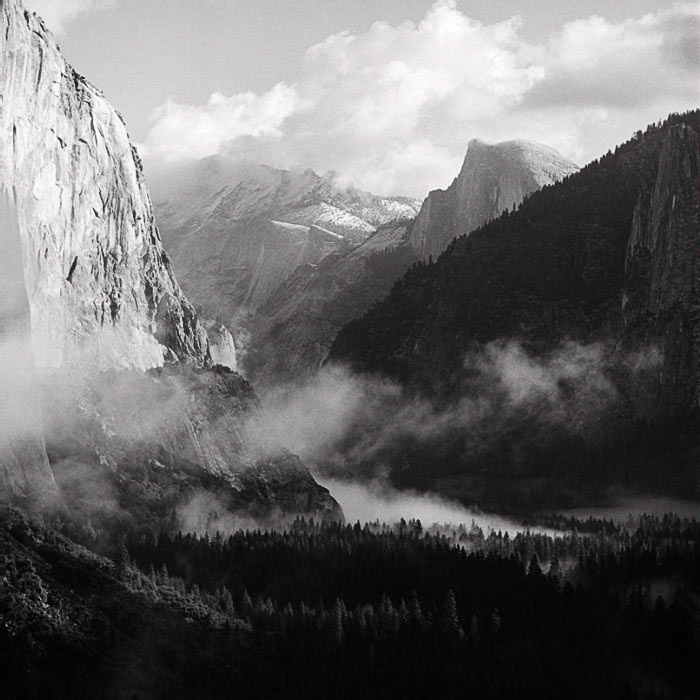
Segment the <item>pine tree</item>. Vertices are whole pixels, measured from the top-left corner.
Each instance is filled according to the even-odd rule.
[[[232,596],[229,589],[225,586],[220,593],[220,606],[224,614],[230,619],[235,619],[235,608]]]
[[[381,600],[379,610],[379,622],[380,632],[384,635],[392,635],[398,632],[400,624],[399,616],[390,599],[385,593]]]
[[[410,625],[411,616],[405,600],[401,599],[400,605],[398,611],[400,623],[401,628],[408,628]]]
[[[159,569],[157,577],[157,582],[159,586],[165,586],[169,585],[169,573],[167,567],[164,562]]]
[[[130,564],[130,557],[125,542],[122,541],[117,551],[115,560],[116,572],[119,579],[123,581],[127,576],[128,571]]]
[[[412,590],[409,597],[408,607],[411,623],[418,628],[423,628],[425,625],[425,621],[418,596],[416,591]]]
[[[542,577],[542,571],[537,556],[534,552],[530,559],[528,570],[528,575],[533,578]]]
[[[340,599],[337,599],[332,609],[330,618],[332,635],[333,639],[336,644],[342,644],[344,637],[344,631],[343,624],[345,607]]]
[[[454,592],[450,589],[447,593],[441,616],[440,622],[442,631],[446,634],[457,637],[462,637],[464,633],[459,624],[459,620],[457,610],[457,606]]]
[[[244,589],[241,601],[241,609],[244,616],[247,616],[250,612],[253,606],[252,599],[248,593],[247,589]]]

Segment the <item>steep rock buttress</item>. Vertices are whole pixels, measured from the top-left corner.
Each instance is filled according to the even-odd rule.
[[[0,184],[8,193],[17,212],[35,361],[40,366],[67,366],[89,362],[105,368],[120,367],[142,369],[161,365],[174,356],[187,364],[202,365],[208,362],[207,337],[176,281],[155,224],[150,198],[143,180],[139,158],[129,140],[125,124],[101,93],[70,67],[41,19],[25,11],[18,0],[0,0],[2,19],[0,30]]]
[[[336,502],[315,482],[300,460],[280,449],[252,443],[244,437],[246,424],[255,421],[259,407],[251,388],[236,374],[212,366],[207,333],[177,282],[160,238],[138,156],[131,144],[123,120],[101,93],[68,65],[42,19],[25,11],[18,0],[0,0],[0,192],[7,223],[3,228],[2,253],[13,274],[8,290],[17,302],[9,311],[0,307],[0,339],[3,343],[2,369],[14,379],[24,377],[18,390],[11,382],[0,381],[4,410],[17,422],[10,435],[0,434],[0,494],[23,499],[55,488],[74,512],[89,510],[88,518],[131,518],[138,527],[153,521],[177,528],[177,509],[202,498],[220,508],[257,514],[320,513],[333,517],[340,513]],[[18,348],[8,364],[8,349]]]

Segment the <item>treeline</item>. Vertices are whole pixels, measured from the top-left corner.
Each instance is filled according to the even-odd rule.
[[[564,520],[571,530],[553,535],[537,529],[521,531],[513,536],[498,530],[485,533],[475,524],[450,527],[434,525],[426,529],[416,520],[391,525],[376,523],[345,525],[297,519],[287,531],[239,531],[226,537],[177,533],[173,538],[164,532],[155,538],[151,532],[127,536],[123,546],[142,571],[165,569],[189,585],[195,583],[210,591],[226,586],[238,598],[246,591],[284,603],[305,600],[309,605],[320,599],[328,603],[339,597],[351,605],[378,601],[384,596],[407,599],[415,589],[436,602],[443,598],[448,588],[456,590],[464,586],[461,578],[476,562],[497,559],[527,570],[534,557],[543,571],[555,573],[561,584],[599,577],[605,571],[611,585],[614,581],[624,588],[633,582],[680,575],[692,586],[700,586],[699,555],[700,523],[670,515],[641,517],[632,529],[603,520]],[[351,561],[352,575],[346,573]]]
[[[0,668],[8,698],[108,698],[329,698],[692,698],[700,683],[700,630],[697,613],[700,588],[700,528],[697,522],[674,517],[644,518],[631,529],[596,520],[556,537],[535,530],[514,535],[480,530],[476,525],[424,528],[419,521],[343,526],[299,519],[286,532],[242,531],[228,535],[142,534],[125,537],[107,560],[60,534],[14,513],[3,517],[0,533]],[[65,522],[61,528],[99,550],[99,537]]]

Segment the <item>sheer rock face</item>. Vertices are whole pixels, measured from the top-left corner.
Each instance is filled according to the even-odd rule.
[[[635,210],[625,263],[625,287],[622,299],[626,344],[642,342],[658,346],[663,356],[662,370],[654,387],[637,387],[633,397],[639,413],[645,417],[697,408],[700,404],[700,153],[698,132],[683,124],[670,128],[663,144],[653,188],[641,193]]]
[[[544,145],[518,140],[489,145],[477,140],[471,140],[461,171],[448,189],[432,191],[424,203],[408,240],[421,258],[437,257],[455,237],[470,232],[509,209],[520,204],[526,196],[546,185],[551,184],[578,170],[577,166],[551,148]]]
[[[24,283],[21,245],[16,214],[8,193],[0,190],[0,494],[10,494],[34,505],[45,506],[57,500],[57,488],[45,449],[41,397],[31,353],[31,334],[28,301]]]
[[[40,18],[25,12],[18,0],[0,0],[0,246],[0,351],[0,497],[32,502],[47,493],[58,495],[71,510],[105,518],[130,518],[137,525],[176,525],[168,519],[195,498],[206,507],[266,516],[272,513],[308,513],[342,517],[337,504],[298,459],[281,449],[253,443],[243,434],[259,409],[252,389],[241,377],[220,367],[213,371],[207,334],[176,281],[156,227],[138,156],[130,143],[123,121],[100,93],[70,68]]]
[[[52,367],[90,363],[100,367],[149,368],[175,357],[188,364],[203,365],[209,361],[207,337],[177,283],[159,237],[139,161],[122,119],[100,93],[65,62],[52,35],[38,17],[23,10],[19,0],[1,0],[0,62],[0,185],[9,193],[17,213],[22,249],[24,280],[30,310],[32,342],[36,365]]]

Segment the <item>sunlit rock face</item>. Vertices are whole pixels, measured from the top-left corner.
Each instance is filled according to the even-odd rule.
[[[237,357],[235,341],[230,331],[222,324],[213,321],[205,322],[205,326],[209,339],[211,356],[214,364],[223,366],[235,371],[237,368]]]
[[[432,191],[423,204],[409,238],[410,244],[422,258],[438,256],[455,237],[468,233],[490,220],[520,204],[526,196],[546,185],[551,184],[578,170],[576,165],[548,146],[521,140],[516,140],[489,145],[478,140],[471,140],[461,171],[448,189]]]
[[[239,376],[221,366],[214,369],[206,331],[178,285],[159,236],[137,154],[131,145],[123,122],[102,95],[63,60],[54,39],[39,18],[24,11],[18,0],[0,0],[2,23],[0,30],[0,479],[0,500],[45,501],[44,495],[55,495],[74,513],[129,522],[136,526],[179,527],[178,510],[197,498],[211,509],[243,511],[254,516],[312,513],[322,517],[342,517],[337,504],[297,458],[280,448],[245,439],[245,427],[256,420],[258,405],[253,389]],[[235,346],[230,333],[219,324],[214,326],[216,363],[235,369]]]
[[[53,367],[90,363],[101,367],[146,368],[159,366],[173,358],[197,366],[209,362],[207,337],[177,283],[159,237],[139,161],[122,119],[100,92],[66,64],[51,33],[38,17],[25,11],[18,0],[1,0],[0,58],[0,185],[8,192],[17,215],[25,286],[30,311],[32,347],[37,365]]]

